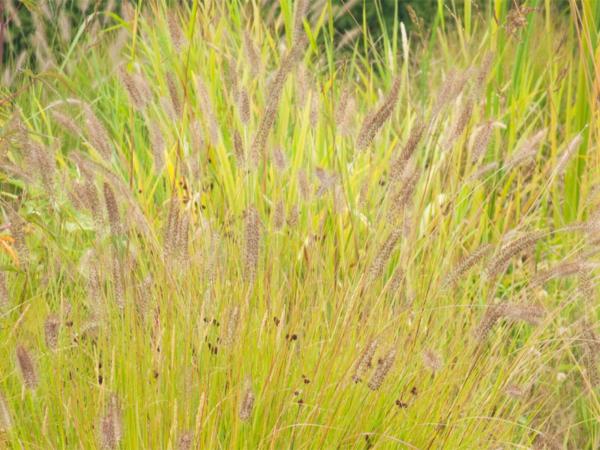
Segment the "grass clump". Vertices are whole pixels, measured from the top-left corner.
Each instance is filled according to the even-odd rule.
[[[102,32],[74,40],[68,51],[35,72],[24,70],[4,89],[0,117],[2,244],[0,287],[0,442],[7,448],[495,448],[514,447],[595,449],[600,445],[597,272],[598,264],[598,162],[594,64],[597,8],[592,1],[572,2],[568,15],[558,15],[550,1],[515,7],[497,0],[473,17],[470,1],[449,25],[443,0],[430,34],[407,37],[404,25],[396,22],[376,40],[358,24],[354,41],[333,34],[337,11],[330,2],[279,1],[277,9],[262,10],[259,2],[205,1],[182,6],[140,2],[109,16]]]

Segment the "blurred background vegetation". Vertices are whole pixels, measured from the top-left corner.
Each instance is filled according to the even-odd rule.
[[[46,61],[52,53],[57,54],[68,50],[69,45],[84,21],[87,20],[86,33],[98,31],[100,25],[107,25],[111,19],[111,12],[118,15],[122,13],[123,3],[131,0],[1,0],[0,7],[2,22],[0,26],[1,57],[4,68],[10,62],[13,67],[19,68],[28,63],[34,64],[41,59]],[[353,30],[357,36],[360,28],[366,27],[375,39],[384,29],[391,30],[395,18],[404,23],[407,32],[424,36],[441,16],[449,19],[463,16],[465,0],[330,0],[336,15],[335,30],[339,40],[352,38]],[[500,2],[504,10],[502,17],[512,8],[527,6],[534,7],[543,4],[545,0],[505,0]],[[486,14],[491,4],[491,0],[473,0],[468,2],[474,18],[481,14]],[[263,5],[264,14],[277,12],[278,0],[260,0]],[[569,0],[553,0],[549,3],[559,11],[565,11],[569,6]],[[313,0],[313,10],[321,9],[321,4],[329,0]],[[191,4],[193,0],[186,0]],[[150,3],[145,0],[141,3]]]

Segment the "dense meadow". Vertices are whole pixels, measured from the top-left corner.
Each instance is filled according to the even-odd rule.
[[[141,1],[124,4],[118,13],[98,9],[61,35],[35,33],[27,57],[7,58],[0,95],[0,449],[564,449],[600,449],[600,317],[597,282],[600,265],[599,51],[600,4],[593,0],[539,1],[439,1],[427,28],[413,9],[410,24],[386,20],[376,1],[363,3],[381,19],[377,34],[349,9],[324,1],[195,0],[173,3]],[[26,2],[41,28],[61,2]],[[342,19],[356,24],[342,35],[334,24]]]

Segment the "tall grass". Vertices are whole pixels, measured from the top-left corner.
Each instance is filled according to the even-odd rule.
[[[433,29],[409,36],[401,22],[374,38],[358,20],[354,39],[335,35],[336,10],[331,3],[281,0],[271,11],[258,2],[198,0],[180,8],[160,2],[129,4],[97,35],[77,34],[68,50],[38,72],[22,71],[3,91],[1,116],[2,274],[0,285],[0,442],[6,448],[563,448],[594,449],[600,447],[599,335],[596,279],[599,236],[596,71],[598,5],[590,0],[572,1],[567,12],[558,12],[550,0],[529,2],[521,7],[499,0],[484,8],[467,0],[461,13],[441,0]],[[453,24],[445,19],[448,7],[454,14]]]

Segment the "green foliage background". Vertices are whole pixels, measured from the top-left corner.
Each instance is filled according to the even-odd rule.
[[[18,1],[8,0],[18,12],[21,23],[19,27],[11,19],[5,6],[2,19],[9,29],[4,38],[3,64],[16,59],[21,52],[29,50],[31,46],[31,39],[35,32],[35,24],[32,16],[36,14],[40,16],[45,27],[44,34],[54,50],[60,51],[66,43],[57,40],[61,34],[59,29],[61,25],[60,16],[66,15],[72,28],[77,29],[85,18],[92,14],[110,9],[116,14],[120,14],[123,0],[102,0],[85,2],[78,0],[48,0],[42,3],[47,5],[44,15],[41,1],[29,0]],[[391,29],[396,14],[399,22],[403,22],[409,33],[415,31],[426,33],[437,16],[439,5],[437,0],[366,0],[354,2],[350,0],[331,0],[333,7],[342,7],[355,3],[346,14],[337,18],[335,22],[336,32],[340,37],[349,30],[365,26],[374,37],[380,35],[383,28]],[[443,6],[444,16],[449,19],[454,16],[460,17],[464,6],[464,0],[454,0]],[[472,2],[474,15],[483,12],[490,2],[482,0]],[[569,0],[552,0],[558,10],[566,10]],[[506,10],[515,5],[512,0],[506,0],[505,5]],[[268,10],[273,1],[264,3],[264,9]],[[98,20],[106,20],[106,15],[98,14]],[[537,4],[540,0],[526,3]],[[36,59],[31,55],[31,63]]]
[[[43,22],[46,27],[45,34],[51,44],[56,49],[60,49],[63,43],[56,41],[60,34],[60,14],[66,14],[73,29],[77,28],[87,16],[96,12],[103,12],[108,7],[119,15],[123,0],[105,0],[85,2],[78,0],[48,0],[46,11],[50,11],[51,17],[46,16],[42,13],[41,2],[32,0],[19,1],[7,0],[13,2],[14,8],[18,11],[22,26],[18,27],[11,21],[7,9],[3,10],[3,20],[9,27],[9,34],[4,40],[3,62],[14,60],[23,50],[27,50],[31,45],[31,40],[36,28],[31,16],[36,13],[43,17]],[[367,0],[358,2],[349,9],[348,13],[336,19],[336,31],[340,36],[349,30],[365,25],[374,36],[379,35],[382,27],[392,28],[395,13],[405,25],[410,32],[417,27],[410,15],[411,9],[415,12],[425,29],[430,26],[435,17],[438,6],[438,0]],[[451,9],[446,8],[446,15],[459,14],[463,5],[463,0],[455,0]],[[332,5],[341,7],[352,2],[349,0],[332,0]],[[483,2],[475,2],[475,7],[481,10]],[[269,4],[265,3],[265,10],[269,8]]]

